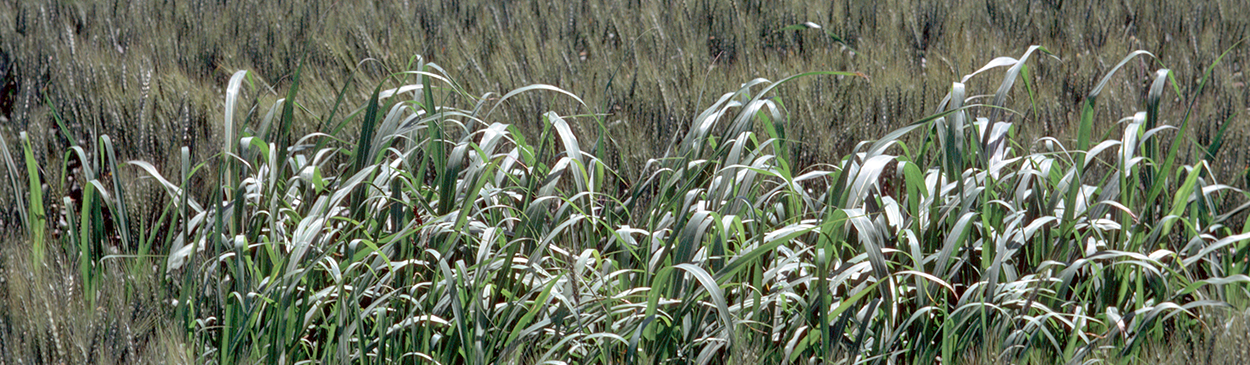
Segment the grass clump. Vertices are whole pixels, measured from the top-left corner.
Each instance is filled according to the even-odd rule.
[[[658,158],[650,159],[637,176],[627,176],[602,159],[615,143],[601,114],[542,112],[537,136],[501,121],[500,109],[525,94],[547,95],[585,105],[576,95],[550,85],[532,85],[504,94],[471,95],[436,64],[414,59],[409,71],[393,74],[358,108],[345,107],[341,96],[327,116],[306,123],[326,126],[318,132],[292,139],[291,126],[311,116],[298,110],[301,93],[296,86],[267,110],[234,120],[239,92],[261,85],[248,72],[235,73],[228,84],[223,135],[232,136],[212,158],[194,163],[183,149],[181,175],[170,178],[144,162],[130,162],[158,182],[171,201],[150,234],[130,236],[126,225],[81,230],[61,241],[86,264],[120,260],[160,268],[177,298],[171,322],[188,336],[186,354],[199,362],[510,362],[873,363],[943,361],[978,354],[983,361],[1079,362],[1091,359],[1132,362],[1154,358],[1146,344],[1165,343],[1175,331],[1208,331],[1235,323],[1223,311],[1246,298],[1246,224],[1218,207],[1245,194],[1215,181],[1207,160],[1177,160],[1189,148],[1185,118],[1172,125],[1157,117],[1167,94],[1178,93],[1167,70],[1158,70],[1141,112],[1114,122],[1096,118],[1100,91],[1123,69],[1151,53],[1133,52],[1104,76],[1081,105],[1075,142],[1048,137],[1022,143],[1010,118],[1023,108],[1008,101],[1038,85],[1016,83],[1047,50],[1034,46],[1019,58],[999,58],[955,83],[933,114],[868,142],[838,160],[801,169],[794,162],[796,137],[785,101],[771,92],[801,77],[859,76],[855,73],[818,72],[775,81],[755,79],[714,100]],[[102,227],[103,212],[123,212],[122,185],[92,184],[97,195],[69,226]],[[158,256],[92,256],[82,242],[171,242]],[[221,186],[203,203],[185,191],[204,170]],[[967,83],[1006,69],[991,95],[973,95]],[[600,130],[594,139],[580,139],[576,129]],[[1095,136],[1093,124],[1110,124],[1112,132]],[[115,164],[103,137],[104,156],[98,163]],[[344,128],[360,128],[359,137],[341,138]]]
[[[1109,7],[1102,3],[933,5],[860,3],[771,6],[756,2],[482,4],[464,3],[377,3],[332,13],[319,2],[132,4],[18,2],[1,4],[0,115],[16,140],[0,139],[8,175],[3,216],[6,239],[1,355],[47,362],[144,361],[172,353],[185,362],[611,362],[910,363],[977,355],[984,361],[1152,361],[1151,344],[1207,340],[1169,335],[1232,328],[1220,310],[1244,299],[1246,239],[1243,192],[1216,182],[1245,175],[1233,116],[1247,101],[1239,90],[1241,48],[1199,78],[1146,66],[1219,63],[1225,56],[1215,52],[1245,33],[1244,7],[1222,3]],[[1037,61],[1046,50],[1031,48],[1021,59],[999,58],[970,76],[965,67],[1031,43],[1058,44],[1064,62]],[[775,81],[753,78],[813,66],[867,71],[869,75],[833,72]],[[454,70],[402,57],[413,52],[431,55]],[[261,70],[283,94],[240,67]],[[704,99],[692,90],[730,92]],[[517,90],[477,96],[466,90]],[[1150,49],[1119,61],[1125,49]],[[290,21],[230,23],[241,18]]]
[[[1101,2],[990,4],[679,2],[674,4],[556,1],[539,4],[392,2],[335,7],[321,2],[136,3],[0,3],[0,145],[8,178],[0,186],[1,250],[0,362],[207,362],[540,362],[899,362],[956,361],[1051,362],[1095,359],[1129,362],[1220,360],[1225,341],[1238,345],[1238,313],[1224,318],[1223,307],[1245,308],[1245,206],[1245,184],[1244,77],[1246,6],[1235,1],[1107,5]],[[1061,62],[1028,55],[991,61],[991,71],[966,78],[968,67],[1029,44],[1053,44]],[[771,81],[753,78],[815,68],[865,71]],[[449,69],[406,59],[413,52],[428,55]],[[475,95],[466,90],[511,90],[520,93]],[[1158,355],[1170,343],[1185,351]],[[561,87],[527,86],[538,79]]]

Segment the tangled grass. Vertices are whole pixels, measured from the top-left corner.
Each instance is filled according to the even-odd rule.
[[[795,135],[786,101],[772,92],[797,78],[861,77],[849,72],[815,72],[773,81],[756,78],[719,97],[636,175],[626,175],[604,160],[616,143],[602,114],[546,112],[528,117],[541,121],[540,133],[527,135],[500,112],[521,95],[534,94],[585,104],[575,93],[540,83],[502,94],[472,95],[437,65],[419,58],[375,88],[365,105],[349,108],[341,95],[324,118],[299,111],[299,82],[266,111],[237,112],[245,91],[261,86],[249,72],[236,72],[227,84],[220,153],[196,162],[183,146],[180,174],[168,177],[149,162],[129,160],[169,197],[155,221],[128,219],[127,181],[109,172],[122,169],[109,137],[70,150],[83,183],[78,198],[64,197],[63,234],[50,238],[38,173],[21,182],[15,163],[7,162],[14,189],[31,192],[22,220],[32,244],[31,267],[40,267],[49,252],[64,252],[79,263],[76,278],[85,298],[126,297],[104,293],[121,278],[158,267],[171,301],[165,322],[186,336],[146,336],[196,363],[405,362],[468,363],[816,363],[879,363],[952,362],[975,355],[988,362],[1138,362],[1161,358],[1145,344],[1239,336],[1246,294],[1248,232],[1242,211],[1245,193],[1214,180],[1210,160],[1222,146],[1189,143],[1189,117],[1170,125],[1158,117],[1171,98],[1184,96],[1167,69],[1156,70],[1141,112],[1114,121],[1095,118],[1102,90],[1126,67],[1149,52],[1132,52],[1106,74],[1078,106],[1076,141],[1020,138],[1011,117],[1032,106],[1021,96],[1034,93],[1028,65],[1049,52],[1032,46],[1020,58],[1000,57],[955,82],[931,115],[864,143],[838,160],[797,168],[794,145],[811,136]],[[53,350],[38,342],[23,345],[56,358],[88,361],[96,352]],[[187,191],[209,171],[216,186],[202,202]],[[973,94],[968,81],[1002,75],[992,94]],[[291,134],[296,123],[325,126],[304,136]],[[348,126],[359,126],[359,137],[343,137]],[[37,164],[25,143],[27,167]],[[599,130],[583,140],[577,129]]]
[[[1245,363],[1246,224],[1244,124],[1235,117],[1249,105],[1243,75],[1247,6],[1237,1],[1144,3],[1062,2],[915,4],[907,1],[775,4],[754,1],[653,3],[549,2],[500,5],[473,1],[353,4],[331,9],[322,2],[131,3],[0,3],[0,143],[7,178],[0,183],[0,362],[110,363],[483,362],[877,363],[984,362]],[[1061,63],[1033,49],[1018,59],[995,59],[971,77],[967,69],[1030,44],[1051,44]],[[761,79],[815,68],[864,71],[815,73],[776,82]],[[406,58],[413,53],[426,54],[449,68]],[[468,90],[517,90],[506,94],[473,94]]]

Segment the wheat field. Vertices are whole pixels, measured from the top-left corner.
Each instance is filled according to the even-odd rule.
[[[1243,71],[1250,6],[1238,1],[1138,2],[1027,1],[938,4],[891,0],[875,2],[641,1],[451,2],[7,2],[0,5],[0,116],[5,178],[0,187],[0,363],[1086,363],[1241,363],[1246,361],[1247,199],[1250,96]]]

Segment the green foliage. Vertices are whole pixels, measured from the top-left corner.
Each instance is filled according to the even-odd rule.
[[[691,121],[690,128],[635,178],[626,177],[595,154],[586,153],[572,125],[601,122],[598,115],[541,114],[542,134],[531,140],[493,112],[524,93],[550,92],[582,104],[572,93],[547,85],[533,85],[496,97],[470,95],[434,64],[416,60],[412,71],[396,73],[363,106],[330,125],[361,124],[360,139],[337,138],[333,130],[307,135],[284,147],[295,91],[259,121],[274,130],[246,128],[214,160],[225,184],[213,203],[203,206],[180,191],[195,174],[184,165],[181,184],[165,183],[181,220],[164,268],[181,287],[178,313],[202,362],[390,362],[420,359],[441,363],[636,362],[664,359],[698,363],[916,362],[984,351],[997,359],[1051,359],[1076,363],[1092,357],[1138,358],[1144,342],[1159,343],[1173,330],[1218,327],[1221,309],[1246,298],[1245,247],[1250,237],[1227,225],[1217,206],[1244,194],[1212,179],[1204,159],[1177,167],[1150,146],[1172,128],[1142,112],[1118,122],[1123,137],[1099,139],[1082,132],[1077,150],[1049,136],[1021,146],[1007,117],[1020,114],[1007,101],[1036,46],[1019,58],[998,58],[955,84],[937,113],[855,148],[854,152],[824,167],[795,170],[786,104],[770,92],[797,78],[850,76],[854,73],[819,72],[773,81],[757,78],[722,96]],[[966,82],[1008,66],[990,105],[968,96]],[[1160,80],[1150,91],[1151,104],[1161,99]],[[226,95],[237,95],[244,84],[232,82]],[[1182,133],[1165,142],[1184,146]],[[1081,124],[1096,123],[1094,116],[1082,114]],[[1098,88],[1083,105],[1093,108]],[[144,171],[167,183],[154,168]]]
[[[0,61],[13,57],[16,89],[2,89],[22,154],[16,161],[0,135],[9,184],[21,231],[4,236],[0,356],[68,362],[164,360],[201,363],[398,362],[477,363],[891,363],[956,362],[972,355],[1005,362],[1153,362],[1151,344],[1207,340],[1245,330],[1224,308],[1246,308],[1247,207],[1241,185],[1244,128],[1232,125],[1243,106],[1244,6],[1175,4],[1109,7],[1097,2],[1052,4],[884,4],[855,2],[767,7],[765,2],[596,3],[568,2],[490,4],[468,1],[358,4],[349,11],[299,1],[256,3],[0,3],[0,49]],[[1052,44],[1059,48],[1029,47],[1021,58],[997,57],[969,75],[960,70],[1027,42]],[[850,69],[868,73],[814,72],[774,81],[758,77],[814,69]],[[1201,78],[1186,75],[1195,64],[1211,64]],[[1105,26],[1107,19],[1128,19],[1124,31]],[[61,317],[86,317],[80,328]],[[732,91],[706,100],[702,91]],[[443,68],[411,53],[435,56]]]
[[[27,191],[30,192],[30,202],[26,216],[28,219],[25,223],[33,245],[32,250],[33,257],[32,261],[38,266],[43,261],[46,225],[47,219],[43,205],[44,200],[42,194],[45,186],[41,183],[38,164],[34,157],[29,139],[26,134],[22,132],[21,137],[27,170],[27,174],[29,182]]]

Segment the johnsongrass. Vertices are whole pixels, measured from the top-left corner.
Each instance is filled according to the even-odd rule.
[[[794,142],[817,136],[792,136],[785,102],[769,91],[798,77],[857,76],[846,72],[817,72],[779,80],[755,79],[720,97],[694,119],[662,156],[639,168],[640,176],[624,176],[601,159],[611,140],[600,114],[543,113],[541,134],[527,137],[494,111],[520,94],[538,93],[586,105],[575,94],[543,84],[503,94],[470,95],[437,65],[414,59],[408,71],[394,74],[359,108],[346,107],[341,93],[320,132],[292,139],[290,126],[300,117],[296,87],[266,112],[248,112],[248,122],[232,120],[241,88],[256,86],[248,72],[235,73],[226,91],[225,143],[218,155],[196,163],[184,147],[180,177],[166,178],[150,163],[130,161],[161,184],[172,202],[152,225],[173,228],[132,236],[112,141],[102,136],[94,154],[74,145],[86,181],[80,209],[67,214],[66,252],[77,253],[88,292],[99,286],[102,263],[131,260],[134,273],[147,261],[144,247],[166,247],[159,261],[177,299],[174,314],[198,363],[335,363],[647,363],[672,360],[685,363],[881,363],[952,362],[969,354],[983,354],[993,361],[1081,362],[1099,358],[1141,361],[1142,344],[1170,340],[1168,332],[1225,329],[1223,309],[1246,298],[1246,225],[1216,208],[1245,194],[1213,180],[1207,160],[1177,161],[1179,151],[1190,148],[1185,119],[1170,124],[1157,115],[1172,75],[1159,69],[1142,112],[1116,121],[1098,119],[1093,111],[1101,89],[1130,59],[1152,55],[1136,51],[1108,73],[1082,103],[1077,140],[1016,140],[1016,80],[1027,80],[1029,59],[1048,52],[1035,46],[1018,59],[1001,57],[953,84],[948,95],[929,116],[872,141],[863,141],[844,158],[796,172]],[[220,186],[206,203],[186,193],[198,171],[212,171]],[[1006,67],[1001,84],[991,96],[974,95],[964,83]],[[23,221],[32,237],[41,234],[37,178],[31,173],[31,203]],[[135,256],[106,255],[103,241],[141,248]],[[1115,125],[1106,136],[1092,136],[1094,123]],[[575,130],[599,131],[594,144],[580,139]],[[15,162],[5,153],[12,184],[17,185]],[[1201,152],[1214,156],[1218,143]]]

